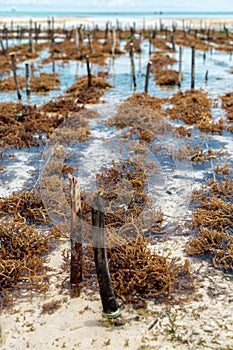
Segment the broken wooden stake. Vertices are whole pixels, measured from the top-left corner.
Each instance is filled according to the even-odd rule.
[[[108,319],[112,319],[116,318],[120,315],[121,311],[119,306],[116,300],[115,295],[112,289],[111,285],[107,259],[105,239],[104,230],[104,209],[103,192],[99,191],[95,196],[93,200],[92,211],[92,235],[94,250],[94,255],[96,270],[103,310],[102,311],[102,315]]]
[[[80,189],[78,179],[71,175],[69,175],[70,187],[71,216],[71,232],[70,236],[71,250],[70,275],[70,293],[72,298],[79,297],[81,292],[82,272],[82,260],[83,256],[82,243],[82,237],[81,208]]]

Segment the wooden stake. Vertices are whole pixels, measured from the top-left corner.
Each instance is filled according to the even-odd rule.
[[[178,86],[181,87],[182,73],[182,48],[180,45],[179,50],[179,69],[178,82]]]
[[[149,80],[150,72],[152,63],[150,60],[147,65],[146,79],[145,82],[145,90],[144,88],[145,93],[148,93]]]
[[[92,35],[88,34],[88,38],[89,48],[90,53],[93,53],[93,48],[91,40],[91,36]]]
[[[88,80],[88,88],[92,86],[92,81],[91,72],[89,60],[89,56],[87,54],[86,59],[87,68]]]
[[[135,70],[134,57],[133,48],[133,44],[131,41],[130,46],[130,55],[131,63],[132,75],[134,88],[135,90],[137,86],[136,79]]]
[[[151,54],[152,50],[151,47],[152,49],[152,44],[151,35],[150,31],[148,32],[149,46],[149,57]]]
[[[195,46],[192,46],[191,50],[192,49],[191,65],[191,89],[194,89],[195,85]]]
[[[29,52],[32,53],[33,53],[33,45],[32,32],[32,28],[30,28],[29,33]]]
[[[25,64],[26,72],[26,93],[27,97],[30,97],[30,82],[29,77],[30,79],[29,68],[29,64],[27,63]]]
[[[93,200],[92,211],[92,235],[94,250],[94,255],[96,270],[103,310],[102,311],[103,316],[110,319],[115,318],[119,316],[121,312],[120,308],[117,302],[113,291],[111,285],[110,276],[109,272],[107,259],[105,239],[104,230],[104,213],[103,194],[100,190],[95,196]]]
[[[80,285],[82,281],[82,261],[83,257],[82,242],[82,233],[81,212],[81,208],[80,189],[78,179],[71,175],[69,175],[70,187],[71,216],[71,229],[70,240],[71,246],[70,281],[70,289],[71,297],[75,298],[80,296],[81,289]]]
[[[17,76],[16,69],[15,56],[12,52],[12,54],[10,54],[12,66],[13,76],[14,74],[14,80],[17,92],[18,98],[18,100],[21,100],[21,95],[19,86]]]
[[[116,42],[116,30],[114,26],[112,29],[112,50],[111,48],[112,53],[112,57],[115,58],[115,54]]]
[[[7,54],[7,53],[2,40],[0,38],[0,43],[3,53],[3,54]]]
[[[173,51],[177,51],[176,50],[174,39],[174,35],[171,35],[171,42]]]
[[[5,50],[7,54],[8,52],[9,47],[8,44],[8,30],[6,26],[4,26],[4,33],[5,39],[6,47]]]
[[[79,33],[78,28],[76,28],[75,35],[75,45],[76,55],[78,53],[79,43]]]

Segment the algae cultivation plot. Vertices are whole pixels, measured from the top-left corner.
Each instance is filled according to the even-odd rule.
[[[96,278],[93,272],[93,259],[91,231],[91,207],[94,193],[101,189],[104,193],[106,241],[111,279],[116,295],[123,302],[145,307],[148,301],[161,302],[188,299],[197,286],[197,273],[192,273],[192,265],[202,258],[219,271],[231,276],[233,267],[233,188],[232,179],[233,151],[232,96],[233,92],[232,73],[233,34],[228,30],[221,32],[214,28],[187,27],[182,29],[167,25],[153,28],[115,27],[108,25],[104,28],[85,26],[62,27],[56,22],[44,27],[25,24],[20,27],[13,24],[8,30],[2,29],[1,53],[0,106],[0,198],[1,242],[0,249],[1,267],[0,280],[1,302],[5,306],[16,295],[20,296],[21,291],[42,290],[45,294],[50,285],[51,266],[47,266],[51,254],[64,240],[68,241],[71,222],[68,173],[79,178],[81,189],[83,241],[86,250],[85,255],[83,289],[97,290]],[[181,243],[182,257],[163,253],[163,244],[175,238],[181,241],[185,237],[186,244]],[[63,263],[60,270],[69,275],[70,252],[67,247],[62,253]],[[195,87],[191,88],[191,52],[195,45]],[[12,56],[16,61],[15,76],[12,72]],[[16,84],[22,98],[17,102]],[[29,69],[29,79],[25,74],[25,63]]]

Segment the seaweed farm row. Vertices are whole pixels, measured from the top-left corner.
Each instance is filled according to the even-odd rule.
[[[83,242],[85,253],[83,288],[96,289],[96,277],[93,273],[93,258],[91,228],[91,211],[93,196],[100,189],[104,192],[105,214],[105,230],[111,279],[115,293],[123,302],[146,306],[147,301],[177,300],[181,288],[187,298],[196,287],[192,264],[198,264],[198,256],[208,261],[211,266],[224,274],[231,274],[233,267],[233,192],[232,175],[233,153],[233,95],[232,62],[233,34],[227,27],[221,30],[212,28],[158,28],[137,30],[135,26],[124,28],[107,26],[104,30],[82,26],[63,28],[50,23],[47,29],[30,22],[30,26],[3,28],[1,32],[0,127],[0,219],[0,254],[1,260],[0,287],[3,306],[22,290],[48,290],[50,282],[48,262],[51,254],[64,241],[69,241],[71,219],[68,174],[79,177],[81,192]],[[164,242],[180,239],[182,259],[161,254]],[[70,253],[68,248],[62,252],[64,262],[60,269],[68,276]]]

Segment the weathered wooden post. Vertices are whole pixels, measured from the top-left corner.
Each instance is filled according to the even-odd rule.
[[[149,57],[151,55],[152,49],[151,50],[152,46],[152,42],[151,35],[150,31],[148,32],[149,46]]]
[[[29,77],[30,79],[29,68],[29,64],[27,63],[25,64],[26,72],[26,94],[29,99],[30,95],[30,82]]]
[[[150,72],[152,63],[150,60],[147,65],[146,79],[145,82],[145,90],[144,88],[145,93],[148,93],[149,80]]]
[[[183,47],[179,46],[179,66],[178,81],[178,86],[181,87],[182,73],[182,48]]]
[[[35,32],[34,36],[36,44],[37,44],[38,40],[38,31],[37,22],[34,22],[34,34]]]
[[[102,314],[105,318],[112,319],[116,318],[121,315],[121,310],[116,300],[115,295],[112,289],[111,284],[109,271],[108,266],[106,248],[104,230],[104,211],[103,194],[100,190],[95,196],[93,200],[92,209],[92,235],[94,250],[94,255],[97,277],[99,285],[100,295],[103,309]]]
[[[191,89],[194,89],[195,85],[195,46],[192,46],[191,51],[192,49],[191,53],[192,51],[191,64]]]
[[[114,26],[112,29],[112,47],[111,52],[112,50],[112,55],[113,59],[115,58],[115,54],[116,42],[116,30]]]
[[[78,54],[79,42],[79,33],[78,28],[76,28],[75,33],[75,46],[76,54]]]
[[[172,47],[173,51],[176,51],[175,43],[174,39],[174,35],[172,34],[170,38],[171,40]]]
[[[132,74],[134,89],[135,90],[137,86],[136,80],[135,69],[134,59],[133,46],[133,42],[131,42],[130,45],[130,54],[131,64]]]
[[[9,46],[8,43],[8,29],[5,25],[4,27],[4,31],[5,43],[6,44],[5,49],[6,53],[8,53]]]
[[[203,55],[203,64],[205,64],[206,58],[206,54],[204,50]]]
[[[7,53],[2,40],[0,38],[0,42],[1,48],[3,52],[3,54],[7,54]]]
[[[88,88],[92,86],[92,82],[91,71],[90,66],[89,57],[87,54],[86,59],[87,68],[88,82]]]
[[[32,53],[33,53],[33,44],[32,33],[32,29],[30,26],[29,33],[29,52]]]
[[[12,68],[14,79],[15,84],[17,92],[18,98],[18,100],[21,100],[21,95],[18,81],[17,76],[16,70],[15,55],[16,54],[12,53],[10,55],[11,58]]]
[[[69,175],[70,187],[71,216],[71,229],[70,240],[71,246],[70,279],[70,291],[71,297],[75,298],[80,296],[81,291],[81,287],[80,285],[82,281],[82,261],[83,257],[82,242],[82,237],[81,208],[80,189],[78,179],[71,175]]]
[[[81,46],[83,43],[83,34],[82,25],[80,25],[80,27],[78,28],[80,43],[81,41]]]
[[[105,33],[105,40],[109,39],[108,38],[109,27],[109,23],[107,20],[106,24]]]
[[[88,33],[88,39],[89,49],[90,53],[93,53],[93,48],[92,44],[91,37],[90,33]]]

